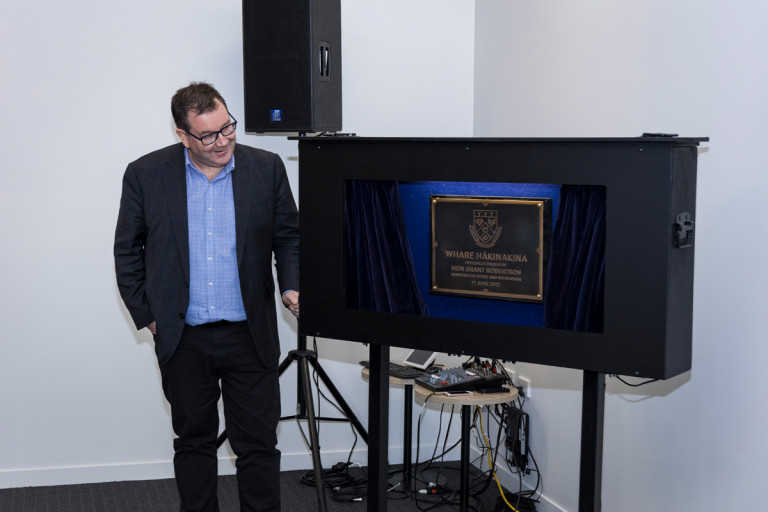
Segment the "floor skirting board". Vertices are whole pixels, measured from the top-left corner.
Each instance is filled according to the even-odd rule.
[[[160,460],[123,463],[13,469],[0,469],[0,488],[29,487],[91,483],[162,479],[174,477],[172,460]],[[306,451],[289,452],[283,448],[281,460],[281,471],[288,471],[312,468],[311,454]],[[339,462],[346,462],[349,457],[349,450],[329,450],[320,452],[323,467],[330,467]],[[219,455],[219,475],[228,475],[235,474],[234,456]],[[355,449],[351,459],[352,463],[367,465],[367,447]],[[402,462],[403,447],[390,447],[389,454],[390,463],[397,464]],[[422,447],[421,453],[432,453],[433,447]],[[445,459],[457,460],[458,454]]]

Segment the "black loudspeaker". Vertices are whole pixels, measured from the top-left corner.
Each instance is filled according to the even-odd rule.
[[[342,126],[341,105],[341,17],[340,0],[243,0],[243,34],[245,130],[255,132],[309,132],[340,131]]]

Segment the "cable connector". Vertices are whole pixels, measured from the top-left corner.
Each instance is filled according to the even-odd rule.
[[[440,486],[434,486],[434,487],[427,489],[422,489],[418,490],[418,493],[421,494],[428,495],[426,494],[435,495],[441,493],[449,492],[453,492],[453,490]]]

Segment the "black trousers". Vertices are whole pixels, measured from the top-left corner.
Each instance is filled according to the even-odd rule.
[[[179,346],[170,361],[160,367],[165,396],[171,406],[173,430],[178,437],[174,441],[174,469],[183,512],[219,512],[217,496],[218,466],[216,443],[219,427],[218,401],[222,396],[228,440],[237,458],[236,463],[241,512],[280,511],[279,471],[280,461],[276,431],[280,416],[278,361],[266,368],[258,356],[246,322],[218,322],[199,326],[185,326]]]

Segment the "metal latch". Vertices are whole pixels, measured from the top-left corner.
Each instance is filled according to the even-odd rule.
[[[675,234],[673,243],[675,248],[684,248],[693,246],[694,240],[694,222],[688,212],[682,212],[676,216],[675,230]]]

